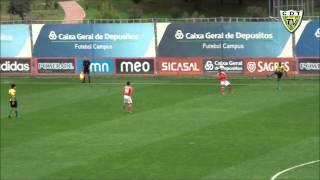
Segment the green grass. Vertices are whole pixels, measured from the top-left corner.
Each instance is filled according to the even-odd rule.
[[[82,84],[72,78],[66,79],[52,78],[40,79],[18,78],[1,78],[1,179],[6,180],[112,180],[256,180],[268,180],[278,172],[296,165],[319,159],[319,80],[284,80],[280,91],[276,90],[275,80],[230,80],[234,85],[234,93],[223,96],[219,95],[219,86],[215,80],[205,79],[131,79],[134,88],[133,113],[129,114],[122,111],[122,89],[125,79],[96,79],[93,84]],[[319,180],[319,163],[289,171],[276,179]],[[7,92],[9,85],[14,81],[17,85],[17,95],[21,117],[8,119],[7,114],[9,110]]]
[[[260,0],[256,1],[244,1],[244,5],[239,5],[237,1],[232,1],[231,3],[226,1],[223,5],[220,4],[220,0],[203,0],[204,4],[201,6],[197,5],[197,3],[191,2],[187,3],[182,0],[177,1],[167,0],[144,0],[137,4],[134,4],[132,0],[108,0],[107,2],[112,6],[121,18],[130,18],[132,15],[132,9],[138,9],[143,12],[142,17],[145,18],[173,18],[173,11],[177,11],[177,18],[182,18],[184,13],[188,13],[187,17],[192,17],[193,12],[197,12],[201,15],[203,15],[206,17],[217,17],[224,16],[228,17],[233,16],[238,17],[242,17],[246,16],[246,8],[249,6],[254,6],[261,7],[266,10],[268,7],[267,1]],[[95,19],[100,18],[100,16],[104,11],[98,7],[101,6],[101,1],[79,0],[79,3],[85,8],[86,14],[86,19]]]

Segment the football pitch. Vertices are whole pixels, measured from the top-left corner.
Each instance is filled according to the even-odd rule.
[[[319,180],[319,79],[309,80],[284,80],[281,85],[281,90],[277,90],[275,80],[271,79],[231,79],[234,89],[232,94],[220,95],[218,82],[214,79],[166,79],[130,78],[134,90],[133,97],[133,113],[122,112],[122,90],[127,79],[97,79],[91,84],[83,84],[74,78],[1,78],[1,180],[174,180],[271,180]],[[20,118],[8,118],[9,107],[7,94],[10,83],[16,83]]]

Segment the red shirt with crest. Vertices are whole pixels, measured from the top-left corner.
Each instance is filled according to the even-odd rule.
[[[123,94],[127,96],[131,96],[133,92],[133,88],[130,86],[126,85],[123,90]]]

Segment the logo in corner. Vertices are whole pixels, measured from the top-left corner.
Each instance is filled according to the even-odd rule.
[[[319,39],[320,39],[320,28],[317,28],[316,32],[315,33],[315,37]]]
[[[256,70],[256,63],[254,62],[249,62],[248,61],[247,66],[248,71],[252,73],[253,72]]]
[[[302,21],[303,14],[303,10],[296,11],[294,10],[290,10],[284,11],[280,10],[280,13],[281,19],[286,29],[291,33],[292,33],[296,30],[297,30],[300,25]]]
[[[51,40],[56,40],[57,39],[57,35],[56,35],[55,31],[50,31],[48,38]]]
[[[183,39],[184,38],[184,34],[183,34],[182,30],[177,30],[175,34],[175,38],[178,39]]]

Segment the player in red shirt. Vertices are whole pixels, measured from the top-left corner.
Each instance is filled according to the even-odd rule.
[[[229,92],[230,93],[231,93],[232,87],[230,83],[227,79],[227,75],[225,71],[224,72],[224,67],[222,66],[220,66],[219,71],[218,69],[217,77],[220,82],[221,88],[220,86],[220,91],[221,95],[225,95],[224,91],[225,87],[227,87]]]
[[[127,110],[127,112],[131,113],[132,111],[132,100],[131,95],[132,97],[133,90],[132,85],[131,87],[129,80],[124,87],[123,90],[124,99],[123,110]]]

